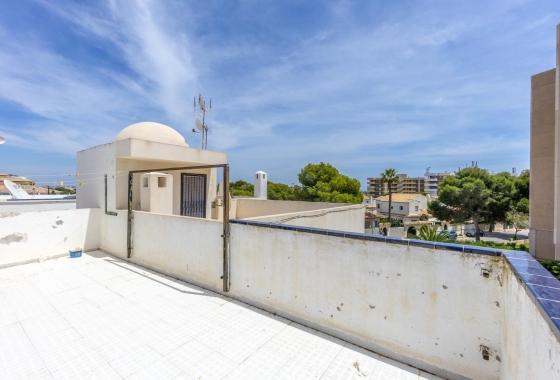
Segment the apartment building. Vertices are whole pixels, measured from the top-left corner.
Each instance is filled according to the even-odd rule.
[[[425,192],[432,196],[438,196],[438,184],[447,176],[453,174],[448,172],[440,173],[430,172],[430,168],[428,167],[423,177],[410,177],[406,174],[398,174],[399,182],[392,185],[391,189],[393,193],[411,194]],[[368,193],[374,197],[378,197],[388,193],[389,189],[388,185],[381,182],[381,177],[376,177],[372,178],[368,178]]]
[[[428,167],[424,176],[425,180],[424,181],[424,189],[423,191],[427,193],[431,196],[439,196],[438,186],[444,179],[446,177],[453,173],[446,172],[442,173],[430,172],[430,167]]]
[[[560,225],[560,200],[558,190],[560,183],[560,166],[558,161],[559,145],[558,133],[560,125],[560,25],[557,25],[557,40],[556,67],[552,69],[531,76],[531,83],[530,162],[530,230],[529,234],[531,255],[541,259],[560,259],[560,246],[558,242],[558,232]]]

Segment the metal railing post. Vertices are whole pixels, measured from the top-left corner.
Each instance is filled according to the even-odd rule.
[[[224,185],[223,194],[223,253],[223,291],[228,292],[230,288],[230,263],[229,240],[230,234],[229,230],[230,226],[229,219],[229,173],[229,165],[226,164],[223,168],[223,181]]]
[[[132,195],[133,173],[129,172],[128,179],[128,208],[127,231],[127,258],[131,258],[132,248],[132,243],[131,234],[133,214],[132,213]]]

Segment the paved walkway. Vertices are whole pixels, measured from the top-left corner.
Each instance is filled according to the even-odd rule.
[[[75,259],[66,258],[0,269],[0,379],[195,379],[199,380],[220,379],[365,379],[434,380],[439,378],[306,327],[212,292],[151,272],[97,251]]]

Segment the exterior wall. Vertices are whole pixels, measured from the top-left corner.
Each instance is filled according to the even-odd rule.
[[[173,176],[169,174],[149,172],[141,175],[141,207],[142,211],[163,214],[173,214]],[[159,186],[160,178],[164,180],[164,186]]]
[[[235,213],[230,212],[230,218],[243,219],[267,216],[316,210],[321,210],[344,206],[348,206],[349,204],[332,203],[322,202],[279,201],[275,200],[263,200],[251,198],[238,198],[233,200],[236,204],[235,209]]]
[[[503,355],[501,328],[503,310],[495,304],[503,302],[503,289],[500,284],[503,267],[503,260],[488,256],[403,246],[252,226],[232,225],[231,265],[232,275],[231,293],[298,320],[381,353],[447,377],[485,379],[499,379],[500,363],[495,357]],[[480,348],[482,343],[490,347],[494,355],[488,362],[482,359]],[[491,278],[484,278],[481,274],[481,268],[492,268]]]
[[[554,176],[555,164],[555,118],[554,114],[556,70],[554,69],[532,76],[531,81],[531,146],[530,169],[531,173],[530,182],[530,220],[531,254],[536,257],[553,259],[555,257],[554,228],[555,204],[554,200],[555,192]]]
[[[262,222],[274,222],[289,225],[351,232],[363,233],[365,225],[365,208],[361,205],[347,205],[345,206],[326,209],[283,214],[251,218],[251,220]]]
[[[22,212],[0,212],[0,267],[8,266],[68,255],[70,250],[78,246],[88,251],[99,248],[99,209],[87,209],[83,210],[65,210]]]
[[[560,259],[560,236],[559,236],[560,220],[560,155],[558,151],[560,150],[560,25],[558,23],[556,33],[556,72],[555,95],[555,148],[556,152],[555,157],[555,210],[554,233],[555,255],[555,259]]]
[[[223,261],[223,224],[217,221],[195,218],[155,214],[135,211],[132,232],[132,261],[175,277],[186,279],[216,291],[221,291],[222,287]],[[107,251],[126,258],[126,218],[112,219],[106,216],[106,224],[101,231],[108,232],[112,226],[118,225],[122,227],[119,231],[120,236],[112,236],[108,240],[102,239]]]
[[[115,210],[115,196],[116,182],[120,178],[126,177],[126,175],[116,173],[116,161],[115,156],[116,148],[115,143],[110,143],[77,152],[77,164],[78,182],[76,190],[77,209],[92,208],[99,208],[104,210],[105,204],[105,189],[104,174],[108,174],[108,210],[111,211]],[[78,185],[82,182],[83,186]],[[126,178],[122,179],[126,182]]]
[[[505,275],[505,286],[504,321],[503,344],[505,361],[503,362],[500,379],[560,379],[560,350],[559,337],[554,334],[552,329],[543,318],[536,305],[529,295],[528,291],[516,277],[511,270],[506,270]]]

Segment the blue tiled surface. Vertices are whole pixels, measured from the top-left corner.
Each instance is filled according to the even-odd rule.
[[[295,226],[268,222],[262,222],[247,220],[231,219],[229,223],[272,228],[325,235],[338,237],[342,237],[361,240],[367,240],[399,245],[407,245],[433,249],[437,249],[488,255],[495,256],[501,256],[501,251],[486,247],[468,246],[464,246],[457,244],[450,243],[430,242],[418,240],[394,237],[389,237],[378,235],[373,235],[361,233],[355,233],[340,231],[315,228]],[[525,257],[524,255],[519,257]]]
[[[541,298],[551,300],[558,300],[560,303],[560,289],[556,288],[543,286],[532,284],[527,284],[527,286],[535,296],[537,298]]]
[[[528,291],[542,307],[546,314],[560,331],[560,281],[550,274],[542,265],[526,252],[522,252],[507,250],[502,253],[506,260],[511,266],[516,274],[524,283]]]
[[[536,275],[547,276],[551,274],[539,263],[535,259],[531,258],[530,260],[523,259],[519,259],[511,258],[511,256],[506,256],[506,258],[513,268],[516,273],[527,273]]]
[[[550,318],[560,318],[560,300],[557,301],[553,300],[538,298],[538,301],[544,309]]]
[[[556,288],[560,289],[560,281],[551,275],[547,276],[543,276],[526,273],[518,273],[519,276],[525,283]]]
[[[231,219],[231,223],[273,228],[326,235],[331,236],[373,241],[383,243],[429,248],[495,256],[503,256],[511,266],[516,274],[523,282],[527,290],[542,307],[544,311],[560,332],[560,281],[554,277],[538,262],[525,251],[502,250],[468,245],[464,246],[450,243],[430,242],[426,241],[357,233],[302,227],[290,226],[281,224]]]

